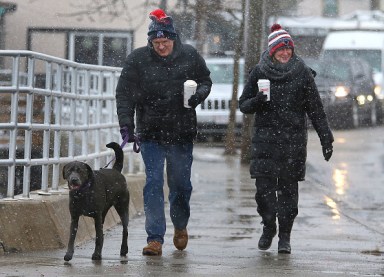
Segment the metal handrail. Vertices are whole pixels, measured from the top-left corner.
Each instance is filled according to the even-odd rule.
[[[21,198],[31,198],[30,190],[35,190],[36,180],[38,180],[38,189],[45,193],[59,191],[60,183],[63,183],[60,172],[62,165],[73,160],[85,161],[96,169],[106,165],[114,156],[114,152],[104,147],[108,142],[121,140],[118,125],[115,101],[115,88],[122,68],[95,65],[83,64],[44,54],[31,51],[19,50],[0,50],[0,138],[1,153],[0,160],[0,188],[6,184],[6,199],[15,199],[15,193],[22,193]],[[131,148],[127,147],[123,149],[127,158],[128,167],[124,169],[124,173],[131,174],[142,173],[144,168],[140,156],[134,153]]]

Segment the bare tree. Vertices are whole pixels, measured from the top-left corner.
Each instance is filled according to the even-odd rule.
[[[244,76],[248,76],[249,72],[255,65],[259,61],[262,47],[262,43],[261,45],[263,35],[264,15],[263,11],[264,9],[264,0],[246,0],[246,11],[249,11],[246,13],[245,28],[245,72]],[[251,139],[251,132],[252,128],[253,116],[251,115],[244,115],[243,121],[242,132],[241,155],[241,163],[249,163],[250,159]]]
[[[206,4],[205,6],[206,1],[202,0],[196,0],[195,13],[195,27],[194,40],[196,43],[196,49],[201,53],[203,53],[203,41],[204,43],[203,35],[206,25]]]
[[[160,0],[159,8],[165,10],[163,11],[167,11],[167,0]]]
[[[380,10],[380,8],[381,4],[380,6],[381,1],[379,0],[370,0],[370,9],[373,10]]]
[[[235,147],[236,139],[235,129],[236,127],[236,113],[238,105],[238,98],[239,72],[239,61],[243,50],[244,36],[245,7],[245,0],[242,0],[242,18],[240,24],[239,32],[238,34],[238,38],[235,45],[234,65],[233,74],[233,87],[231,103],[230,108],[229,121],[226,133],[225,144],[225,149],[224,153],[228,155],[232,155],[236,153],[236,145]]]
[[[147,11],[148,7],[157,7],[158,5],[151,4],[148,0],[139,3],[128,0],[101,0],[97,1],[91,0],[87,0],[79,1],[71,0],[70,5],[73,9],[73,11],[68,11],[56,14],[57,16],[66,17],[72,17],[79,21],[86,19],[92,22],[99,20],[103,20],[107,22],[111,22],[117,18],[121,19],[122,18],[126,20],[130,24],[132,29],[137,30],[148,18]],[[166,5],[167,0],[159,0],[160,5]]]
[[[215,14],[222,9],[221,0],[213,0],[209,1],[203,0],[196,0],[195,7],[195,25],[194,40],[196,43],[196,48],[200,53],[204,53],[204,43],[206,40],[206,34],[207,20],[209,16]]]

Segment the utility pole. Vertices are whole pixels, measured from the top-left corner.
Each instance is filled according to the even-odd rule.
[[[249,74],[249,72],[257,63],[259,61],[262,47],[262,42],[264,20],[264,0],[246,0],[245,29],[245,66],[244,70],[245,82]],[[241,156],[241,163],[245,164],[250,162],[251,146],[251,136],[253,119],[253,115],[249,114],[249,115],[244,114],[243,119],[242,133]]]

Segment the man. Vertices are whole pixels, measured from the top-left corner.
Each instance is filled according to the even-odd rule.
[[[143,255],[153,255],[158,256],[162,254],[162,246],[166,229],[163,188],[164,182],[164,165],[166,161],[167,180],[169,188],[170,215],[174,228],[174,236],[173,241],[176,248],[182,250],[186,248],[188,241],[187,225],[190,215],[190,208],[189,203],[192,191],[191,176],[193,141],[196,135],[196,106],[206,99],[210,92],[211,86],[210,72],[206,66],[205,61],[193,47],[182,43],[173,25],[173,19],[160,9],[150,12],[151,22],[149,26],[147,46],[135,49],[126,59],[116,90],[117,113],[123,139],[133,142],[136,135],[141,140],[141,152],[146,172],[146,181],[143,193],[144,197],[144,207],[146,219],[145,225],[148,245],[143,248]],[[185,80],[194,80],[197,84],[196,92],[188,101],[190,108],[183,107],[183,88]]]
[[[298,213],[298,201],[299,197],[298,182],[304,180],[305,176],[307,152],[307,115],[319,136],[325,160],[328,161],[332,155],[334,138],[329,126],[317,88],[314,81],[314,72],[294,53],[294,43],[288,32],[282,29],[279,24],[274,24],[271,28],[271,33],[268,37],[268,49],[264,51],[259,62],[253,69],[250,74],[239,101],[240,110],[247,114],[254,114],[254,125],[252,141],[250,173],[251,178],[255,178],[257,211],[262,218],[263,231],[258,244],[259,250],[266,250],[270,248],[273,239],[277,232],[276,217],[278,221],[278,253],[291,254],[290,236],[294,221]],[[259,79],[268,79],[270,83],[270,99],[259,90],[258,83]]]

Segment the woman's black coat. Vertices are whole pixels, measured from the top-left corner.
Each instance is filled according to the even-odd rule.
[[[326,116],[314,79],[314,74],[295,53],[287,64],[274,62],[267,51],[263,53],[260,61],[251,72],[239,101],[240,109],[243,113],[254,114],[254,128],[252,141],[250,173],[252,178],[266,176],[291,179],[299,181],[304,180],[305,176],[307,152],[307,114],[320,138],[321,145],[331,145],[333,141],[333,136],[328,124]],[[260,79],[270,79],[270,102],[257,102],[255,97],[259,90],[256,82]]]
[[[210,92],[212,82],[209,76],[210,72],[204,60],[192,46],[181,43],[178,38],[175,42],[172,54],[164,58],[159,56],[154,50],[151,43],[146,46],[134,50],[126,59],[116,90],[116,101],[118,118],[120,127],[127,126],[131,135],[135,130],[142,141],[152,140],[161,142],[180,143],[192,141],[196,134],[196,113],[194,108],[184,108],[183,103],[183,85],[186,80],[194,80],[198,83],[196,94],[200,103],[206,99]],[[136,123],[135,120],[135,110],[136,112]]]

